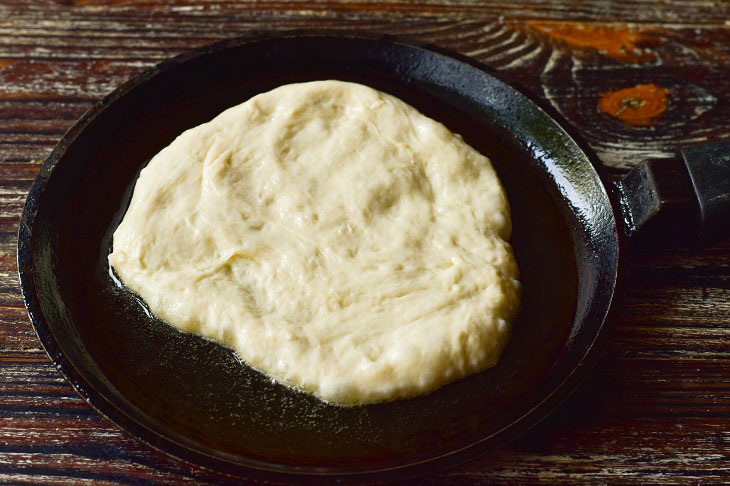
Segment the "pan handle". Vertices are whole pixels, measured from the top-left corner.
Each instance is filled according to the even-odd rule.
[[[653,159],[642,162],[623,178],[615,183],[627,235],[643,241],[706,245],[719,239],[730,236],[730,141],[683,147],[676,158]]]

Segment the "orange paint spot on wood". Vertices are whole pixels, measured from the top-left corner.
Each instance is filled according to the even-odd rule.
[[[599,101],[598,107],[601,112],[618,119],[629,125],[636,126],[650,126],[666,111],[669,91],[664,87],[654,84],[642,84],[636,86],[615,91],[604,92]]]
[[[652,40],[652,36],[629,27],[625,25],[554,21],[531,21],[526,24],[536,30],[578,48],[594,48],[604,55],[623,62],[639,63],[648,61],[654,58],[652,54],[641,48],[638,44],[646,43]]]

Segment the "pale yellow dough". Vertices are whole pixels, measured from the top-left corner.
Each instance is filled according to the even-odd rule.
[[[138,294],[156,316],[185,331],[197,333],[230,346],[248,364],[281,382],[338,404],[370,403],[426,393],[448,382],[495,365],[507,341],[519,304],[518,268],[508,241],[511,227],[508,201],[489,160],[441,125],[396,98],[362,85],[333,80],[283,86],[227,110],[211,121],[187,131],[159,153],[140,174],[127,213],[115,233],[109,261],[125,285]]]

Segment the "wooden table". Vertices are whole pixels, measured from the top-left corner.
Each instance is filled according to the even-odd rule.
[[[437,44],[481,60],[551,104],[585,137],[611,172],[620,173],[643,158],[670,155],[680,144],[730,137],[730,3],[670,0],[480,2],[475,0],[428,0],[419,5],[409,0],[302,1],[172,1],[165,4],[139,0],[1,0],[0,5],[0,483],[119,484],[197,482],[222,482],[223,478],[176,461],[125,434],[95,412],[66,383],[43,352],[26,315],[18,285],[15,255],[17,225],[26,194],[41,164],[66,129],[96,101],[139,71],[190,48],[252,30],[316,27],[393,33]],[[730,484],[730,241],[703,250],[651,248],[639,251],[632,266],[626,301],[613,337],[592,376],[554,415],[517,441],[478,460],[423,480],[416,484],[461,484],[483,482],[494,484]]]

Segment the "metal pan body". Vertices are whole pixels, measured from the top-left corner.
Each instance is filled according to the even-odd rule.
[[[32,323],[49,356],[74,387],[97,410],[124,429],[160,449],[186,461],[234,475],[293,482],[376,481],[420,474],[471,458],[518,435],[544,417],[574,389],[596,360],[607,334],[619,273],[619,231],[611,201],[585,148],[553,116],[484,67],[460,56],[386,37],[318,33],[247,36],[203,48],[164,63],[125,84],[90,110],[63,138],[44,165],[29,194],[19,230],[18,261],[23,293]],[[238,361],[230,350],[196,336],[184,334],[146,314],[134,297],[115,286],[107,264],[112,232],[122,216],[139,169],[178,134],[255,95],[284,84],[319,79],[337,79],[362,83],[396,96],[449,127],[492,160],[510,199],[514,229],[512,242],[522,274],[523,307],[510,342],[497,366],[449,385],[426,396],[363,407],[339,408],[276,384]]]

